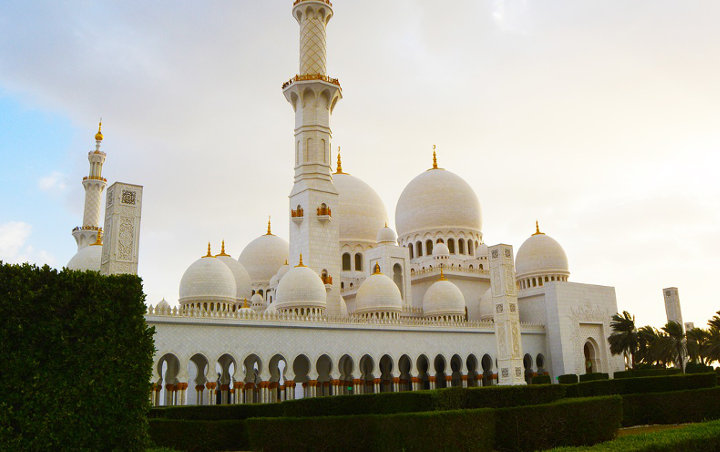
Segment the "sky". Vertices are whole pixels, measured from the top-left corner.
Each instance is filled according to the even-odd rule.
[[[528,0],[386,1],[336,1],[327,33],[329,75],[340,78],[344,94],[332,117],[333,146],[343,146],[343,169],[371,185],[383,199],[393,226],[395,204],[407,182],[431,166],[432,145],[437,144],[439,164],[464,178],[475,190],[482,206],[484,242],[520,245],[534,230],[534,222],[562,244],[569,258],[572,281],[615,286],[619,309],[634,313],[638,324],[663,325],[666,320],[661,289],[679,287],[684,320],[703,327],[720,306],[714,279],[720,267],[720,32],[717,27],[718,1]],[[177,301],[179,281],[185,269],[205,252],[209,240],[217,250],[222,238],[235,258],[249,241],[264,233],[270,215],[275,234],[288,238],[288,200],[293,174],[293,111],[281,94],[281,84],[298,72],[298,27],[291,15],[291,1],[55,1],[2,0],[0,20],[0,260],[64,266],[77,250],[70,230],[81,224],[84,193],[81,185],[99,118],[103,117],[105,178],[144,186],[139,271],[150,303]]]

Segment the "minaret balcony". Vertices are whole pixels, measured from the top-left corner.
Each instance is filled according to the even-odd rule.
[[[305,210],[300,207],[296,208],[298,209],[291,209],[291,220],[297,224],[303,223],[302,222],[304,218],[304,211]]]
[[[300,81],[314,81],[318,80],[330,83],[339,87],[340,87],[340,83],[337,78],[333,78],[323,74],[298,74],[293,77],[282,85],[283,90],[294,83]]]
[[[330,6],[331,7],[333,6],[331,2],[328,0],[295,0],[293,4],[293,7],[305,1],[316,1],[324,3]]]
[[[102,177],[96,176],[85,176],[84,178],[83,176],[83,181],[86,180],[97,180],[105,182],[107,182],[107,179]]]

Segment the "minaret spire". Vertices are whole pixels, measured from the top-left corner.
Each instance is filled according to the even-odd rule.
[[[341,150],[340,146],[338,146],[337,159],[337,168],[335,174],[345,174],[342,169],[341,153],[340,150]]]
[[[271,231],[271,218],[272,217],[268,216],[267,231],[266,235],[273,235]]]
[[[88,160],[90,165],[88,176],[83,178],[82,183],[85,190],[85,200],[82,226],[76,227],[72,232],[78,246],[78,250],[96,242],[99,228],[100,228],[100,214],[102,202],[102,194],[107,184],[107,180],[102,177],[102,168],[107,155],[100,150],[101,144],[104,137],[102,133],[102,118],[98,125],[98,130],[94,137],[96,142],[94,151],[88,152]]]

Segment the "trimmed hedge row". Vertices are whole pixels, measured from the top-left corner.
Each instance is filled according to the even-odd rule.
[[[539,375],[532,377],[531,384],[535,385],[540,384],[551,384],[551,379],[549,375]]]
[[[150,419],[150,438],[157,445],[175,448],[179,450],[198,452],[245,449],[249,448],[247,429],[245,420],[190,420],[168,419]]]
[[[712,421],[654,433],[639,434],[622,437],[615,440],[587,447],[566,447],[553,449],[548,452],[704,452],[716,450],[720,450],[720,421]]]
[[[715,387],[717,383],[717,377],[711,373],[704,374],[676,375],[651,377],[625,378],[610,380],[601,380],[585,382],[565,386],[567,397],[586,397],[616,394],[626,394],[675,391]]]
[[[149,415],[149,419],[173,419],[196,420],[214,420],[233,419],[237,420],[244,419],[251,417],[272,417],[283,416],[283,408],[281,403],[271,403],[269,404],[250,404],[228,405],[198,405],[166,407],[160,407],[151,409]]]
[[[565,375],[560,375],[558,378],[558,383],[563,384],[571,384],[578,383],[578,376],[575,374],[563,374]]]
[[[249,432],[250,448],[266,452],[291,450],[296,451],[397,451],[402,450],[425,451],[450,450],[492,451],[495,434],[494,409],[478,409],[436,412],[406,413],[377,415],[340,416],[304,418],[285,417],[281,418],[252,418],[245,421]]]
[[[651,368],[649,369],[639,369],[623,371],[615,372],[613,374],[613,379],[626,378],[646,377],[651,376],[665,376],[672,375],[681,374],[681,369],[657,369]]]
[[[497,409],[495,413],[496,424],[495,449],[502,451],[530,451],[546,449],[553,447],[571,445],[587,445],[614,439],[622,418],[622,400],[620,396],[610,396],[557,401],[551,404]]]
[[[590,373],[588,374],[583,374],[579,376],[579,381],[582,382],[589,381],[604,380],[608,380],[610,376],[606,373]]]
[[[651,424],[668,424],[694,422],[712,419],[720,419],[720,386],[715,388],[644,394],[629,394],[623,396],[623,426],[627,426]]]

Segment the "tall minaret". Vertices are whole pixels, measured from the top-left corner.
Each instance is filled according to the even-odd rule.
[[[681,310],[678,288],[674,287],[664,288],[663,291],[664,299],[667,319],[668,323],[672,321],[677,323],[684,327]]]
[[[302,253],[304,264],[320,274],[325,272],[339,282],[340,263],[339,228],[337,222],[332,220],[332,210],[338,204],[338,195],[331,176],[330,155],[331,140],[330,117],[336,103],[342,96],[339,81],[326,75],[326,26],[333,14],[331,2],[325,0],[295,0],[292,12],[300,27],[299,73],[283,85],[283,94],[295,111],[294,148],[294,185],[290,195],[290,208],[293,213],[290,223],[290,264],[296,266]],[[328,314],[336,314],[339,309],[340,295],[339,288],[327,283],[328,295]]]
[[[96,242],[97,232],[100,226],[100,214],[102,195],[107,183],[106,179],[102,177],[102,167],[107,155],[100,150],[103,135],[101,131],[102,122],[100,121],[95,138],[96,143],[95,150],[88,153],[88,159],[90,164],[89,175],[83,178],[82,184],[85,189],[85,199],[83,221],[82,226],[74,228],[72,233],[77,243],[78,250]]]

